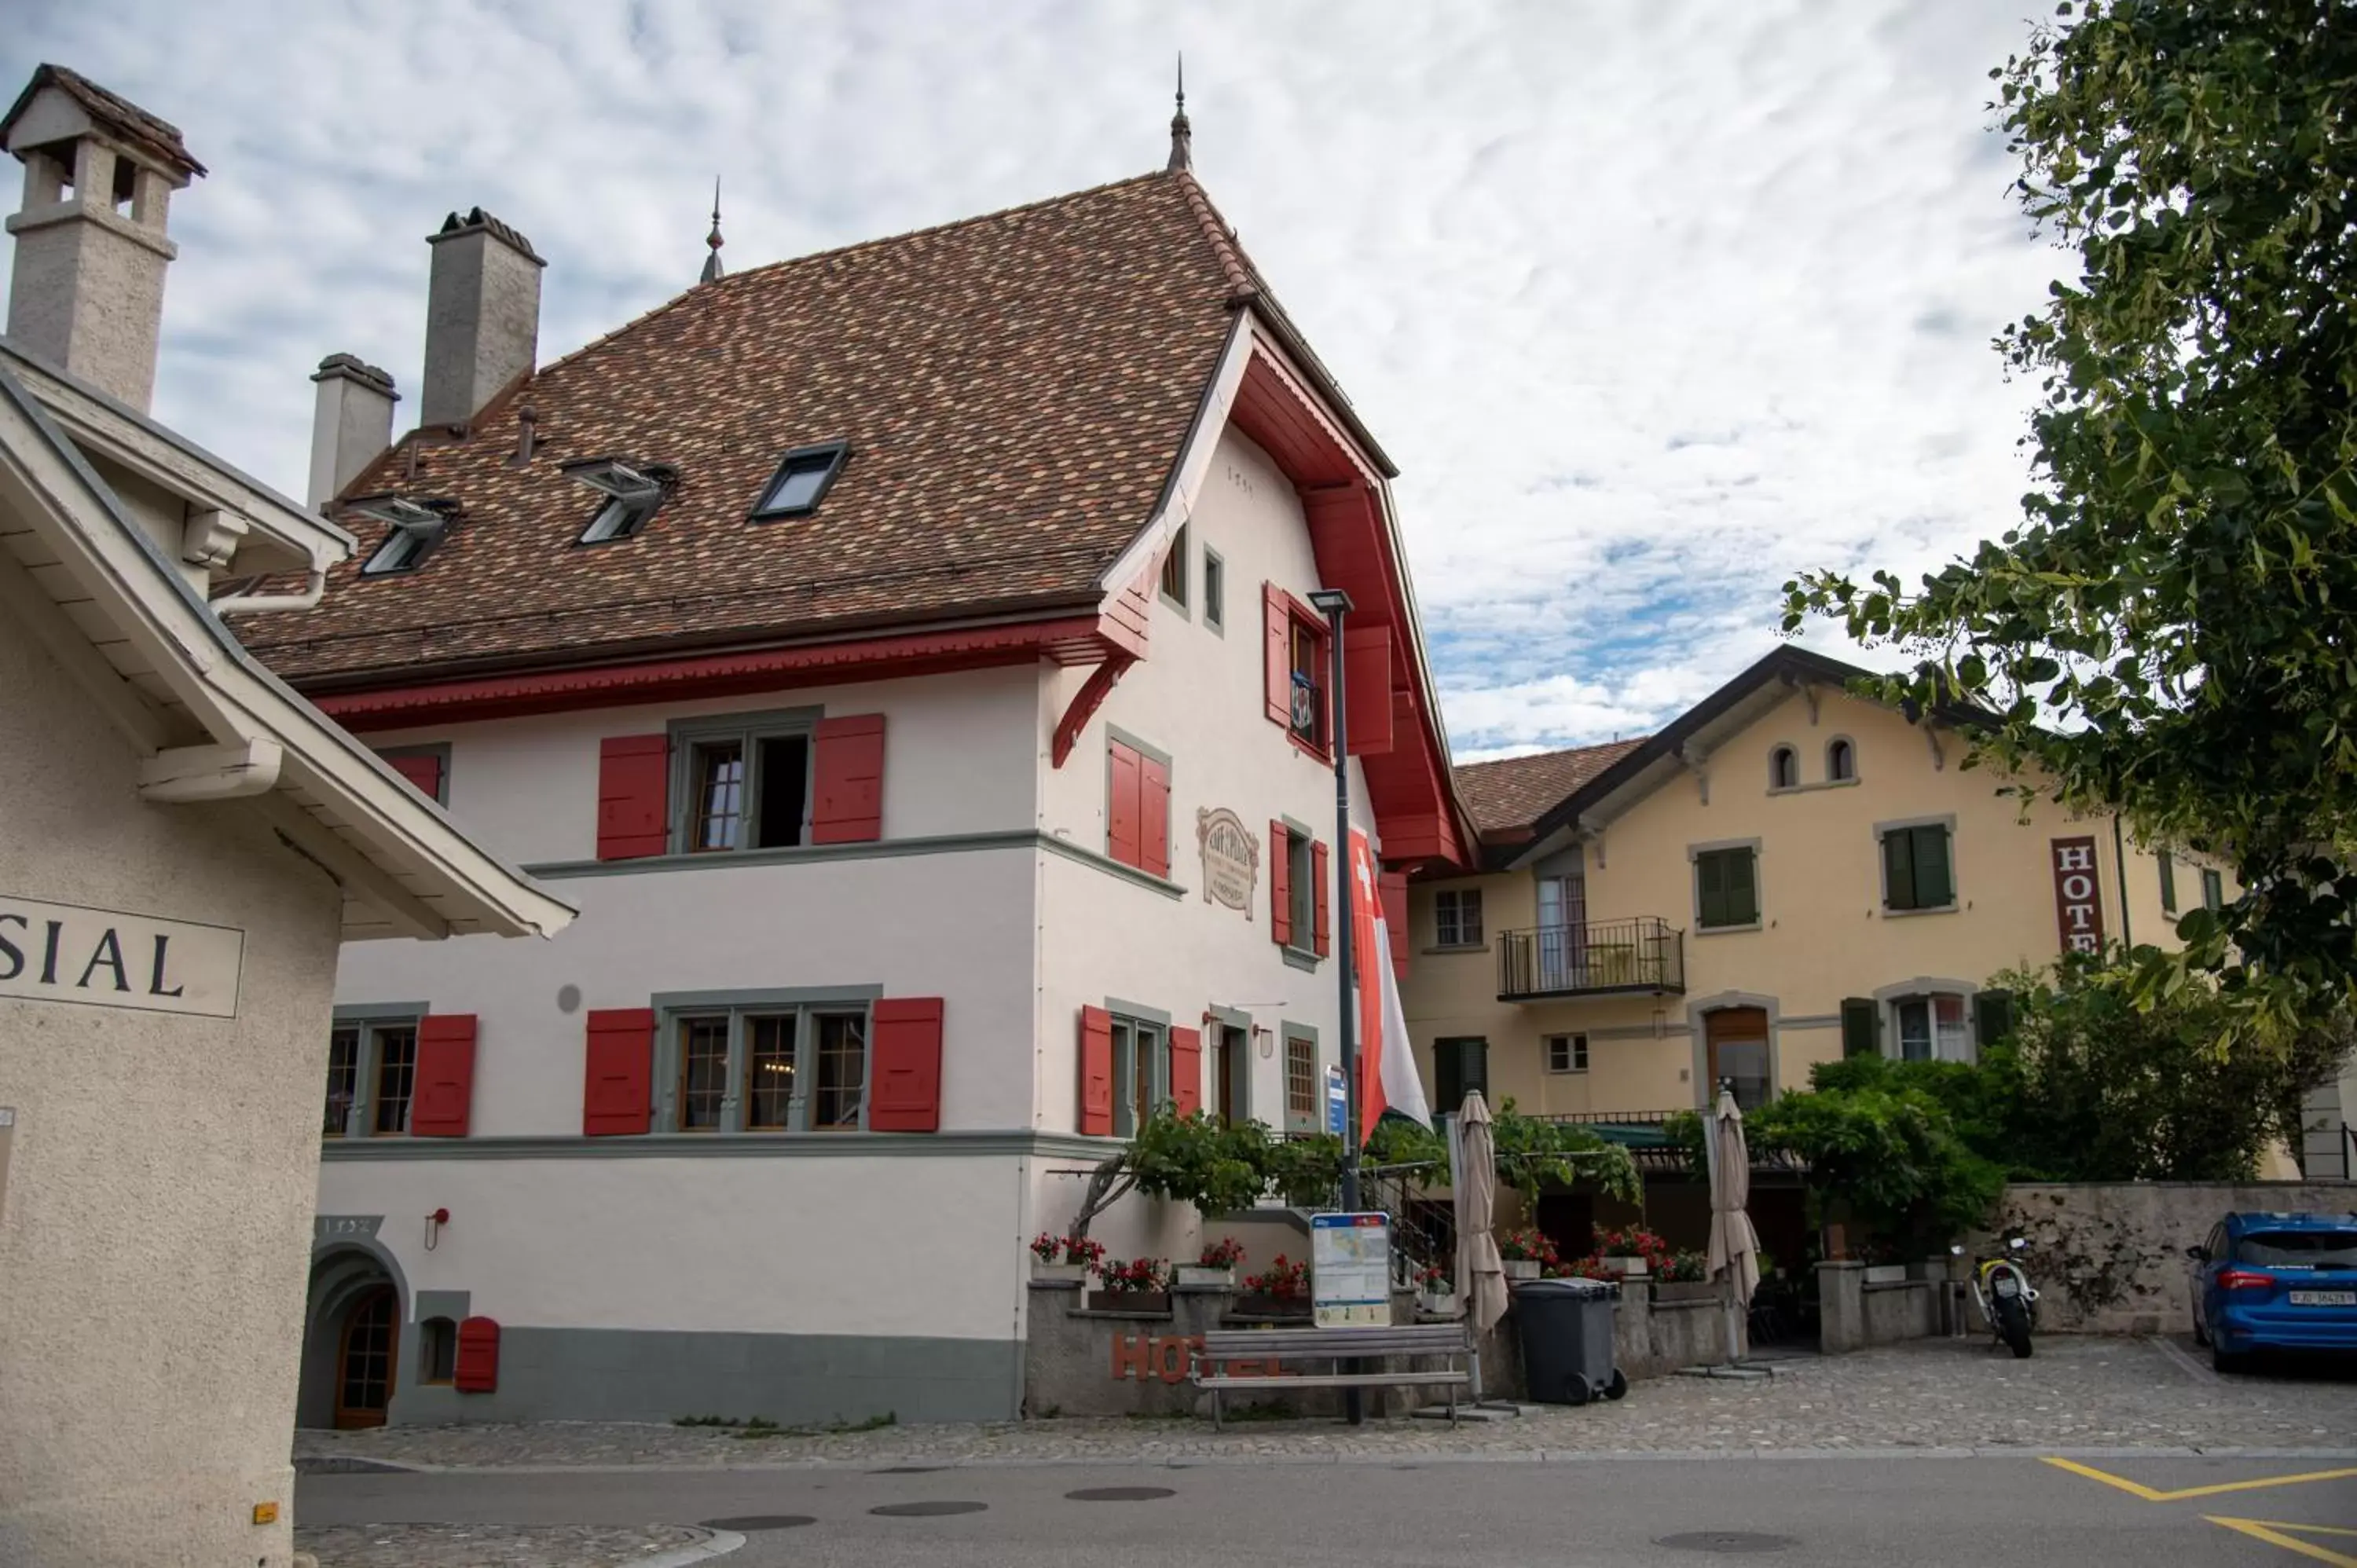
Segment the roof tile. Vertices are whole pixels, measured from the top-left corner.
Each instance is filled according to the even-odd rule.
[[[1527,829],[1544,812],[1643,743],[1644,736],[1598,745],[1458,766],[1453,770],[1457,788],[1482,835],[1509,834]]]

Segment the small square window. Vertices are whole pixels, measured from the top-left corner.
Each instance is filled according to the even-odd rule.
[[[1219,555],[1207,547],[1203,551],[1202,575],[1203,623],[1213,629],[1224,629],[1224,562]]]
[[[2204,869],[2200,873],[2204,908],[2213,912],[2222,909],[2224,903],[2222,875],[2218,870]]]
[[[1588,1069],[1588,1036],[1584,1033],[1547,1036],[1544,1040],[1547,1070],[1553,1073],[1585,1073]]]
[[[582,544],[602,543],[634,536],[661,506],[662,496],[657,493],[647,497],[610,497],[604,500],[577,542]]]
[[[1698,852],[1695,856],[1696,888],[1696,922],[1701,929],[1754,926],[1760,921],[1755,852],[1749,846]]]
[[[361,575],[374,576],[404,574],[416,570],[441,538],[442,529],[394,527],[361,565]]]
[[[752,513],[755,520],[809,515],[813,512],[839,473],[848,451],[845,444],[836,443],[788,452]]]
[[[1288,1121],[1296,1131],[1316,1125],[1318,1111],[1317,1049],[1314,1040],[1288,1033],[1285,1041],[1286,1100]]]
[[[1478,889],[1443,889],[1435,894],[1435,944],[1443,947],[1478,947],[1484,943],[1482,893]]]
[[[1890,829],[1883,834],[1886,909],[1900,912],[1948,908],[1955,904],[1952,846],[1948,829],[1943,823]]]

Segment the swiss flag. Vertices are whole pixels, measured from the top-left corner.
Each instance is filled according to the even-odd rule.
[[[1362,1144],[1386,1111],[1430,1126],[1431,1114],[1415,1066],[1394,965],[1385,960],[1390,951],[1390,934],[1381,901],[1379,869],[1365,832],[1354,828],[1350,834],[1351,915],[1353,921],[1353,950],[1358,959],[1361,1133]]]

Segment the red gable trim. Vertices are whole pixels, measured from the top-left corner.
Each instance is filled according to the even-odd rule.
[[[1090,617],[947,632],[925,633],[690,659],[605,665],[314,695],[316,705],[353,731],[382,730],[428,722],[456,722],[589,707],[608,706],[1028,663],[1045,658],[1063,664],[1103,661],[1130,639],[1109,634],[1103,618]]]
[[[1414,625],[1404,565],[1394,549],[1378,471],[1275,348],[1258,337],[1232,407],[1234,426],[1264,447],[1300,490],[1319,579],[1350,594],[1355,605],[1349,625],[1388,628],[1397,655],[1391,661],[1394,745],[1390,752],[1361,756],[1387,865],[1430,860],[1469,865],[1476,841],[1458,802],[1432,693],[1410,629]]]

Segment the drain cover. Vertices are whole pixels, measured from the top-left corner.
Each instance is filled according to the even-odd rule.
[[[868,1511],[873,1515],[883,1517],[935,1517],[984,1511],[988,1505],[980,1502],[948,1500],[931,1500],[883,1505],[873,1508]]]
[[[813,1516],[784,1515],[753,1515],[709,1520],[703,1522],[705,1528],[744,1533],[782,1530],[810,1525],[816,1521]]]
[[[1672,1549],[1728,1554],[1768,1553],[1782,1552],[1797,1544],[1796,1538],[1771,1534],[1731,1531],[1697,1531],[1657,1538],[1654,1544]]]
[[[1135,1486],[1116,1486],[1079,1489],[1065,1494],[1068,1499],[1087,1502],[1123,1502],[1150,1500],[1176,1496],[1175,1489],[1155,1487]]]

